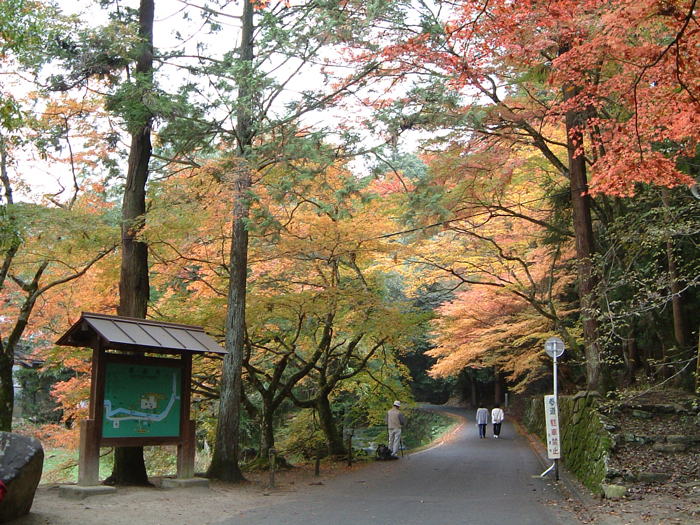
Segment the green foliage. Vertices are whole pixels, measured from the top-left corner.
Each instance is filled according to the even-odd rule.
[[[402,438],[407,448],[412,449],[427,445],[428,444],[457,424],[457,420],[454,418],[439,412],[424,411],[419,409],[408,408],[403,410],[406,420],[406,424],[402,434]]]
[[[599,289],[605,300],[601,305],[600,320],[608,351],[608,359],[615,369],[624,370],[621,361],[627,340],[634,338],[640,355],[652,362],[663,363],[667,358],[659,352],[659,346],[673,348],[677,346],[674,331],[671,280],[669,272],[669,242],[672,246],[671,256],[676,265],[678,285],[683,289],[684,314],[688,320],[695,318],[700,310],[698,287],[700,283],[700,267],[696,236],[699,230],[700,203],[685,190],[669,191],[670,202],[664,203],[658,190],[651,188],[640,188],[638,195],[631,201],[626,199],[619,202],[620,212],[600,237],[606,248],[605,254],[597,259],[597,270],[602,277]],[[627,212],[634,205],[634,213]]]
[[[13,245],[21,241],[20,233],[11,207],[5,205],[0,207],[0,248],[3,252]]]
[[[73,371],[65,369],[46,369],[40,370],[32,368],[20,368],[14,375],[21,389],[20,394],[16,402],[20,404],[22,418],[30,420],[36,424],[55,423],[60,422],[63,415],[59,405],[51,395],[52,388],[58,381],[66,381],[74,375]]]
[[[127,130],[133,134],[157,117],[169,117],[173,112],[173,107],[169,100],[169,95],[159,90],[153,83],[152,74],[132,74],[129,82],[121,82],[115,91],[106,101],[105,108],[122,119],[126,125]]]
[[[402,433],[402,441],[407,449],[412,450],[428,445],[458,424],[457,419],[440,412],[427,411],[416,408],[402,406],[406,424]],[[387,427],[383,425],[370,426],[355,428],[353,442],[356,449],[367,449],[368,454],[372,455],[378,444],[386,444],[388,437]]]
[[[131,43],[130,35],[125,41],[125,29],[119,25],[112,25],[95,29],[79,30],[72,41],[70,34],[62,35],[56,44],[57,53],[61,60],[61,65],[65,72],[52,74],[49,78],[50,88],[54,91],[68,91],[92,79],[97,80],[103,80],[111,84],[117,84],[121,71],[128,63],[126,46]]]
[[[63,447],[45,446],[45,458],[41,481],[42,484],[68,483],[76,483],[78,479],[78,472],[79,450]],[[166,446],[162,447],[144,447],[144,459],[149,476],[174,476],[177,471],[177,449],[173,446]],[[114,456],[112,449],[103,449],[100,456],[99,475],[100,479],[105,479],[112,473]],[[199,454],[196,461],[196,471],[200,472],[204,470]]]
[[[44,52],[61,29],[61,19],[54,3],[49,1],[23,0],[4,0],[0,5],[0,58],[9,57],[25,67],[32,69],[36,69],[46,61],[49,56]]]
[[[3,96],[0,100],[0,125],[6,130],[15,130],[21,127],[23,121],[21,107],[19,103],[11,96]],[[6,139],[2,138],[3,142]]]
[[[13,76],[19,73],[29,78],[36,77],[43,66],[55,57],[50,50],[52,42],[63,29],[63,20],[53,3],[33,0],[4,0],[0,5],[0,65],[4,72],[11,72]],[[13,133],[18,132],[24,124],[24,109],[19,101],[22,96],[8,89],[16,78],[0,85],[0,141],[2,141],[3,157],[7,152],[9,137],[8,132]]]
[[[50,51],[56,62],[56,67],[48,79],[49,88],[53,91],[67,92],[77,87],[81,87],[92,80],[103,81],[108,85],[116,85],[120,82],[123,69],[137,56],[142,44],[137,36],[138,11],[122,5],[117,11],[110,13],[110,22],[102,26],[95,26],[86,21],[74,18],[66,22],[60,33],[48,41]]]
[[[144,454],[144,459],[149,476],[163,476],[172,475],[177,472],[177,447],[145,447]]]
[[[280,430],[277,442],[280,454],[292,462],[299,460],[308,460],[316,457],[317,450],[319,450],[324,458],[327,454],[327,445],[325,437],[316,418],[314,411],[310,410],[302,410],[293,415],[287,424]]]
[[[26,203],[19,203],[12,206],[13,222],[17,236],[34,257],[38,254],[55,262],[65,261],[75,256],[94,256],[96,252],[89,252],[95,249],[99,250],[108,247],[117,233],[113,215],[108,207],[103,209],[104,213],[97,213],[87,201],[84,207],[78,206],[73,210],[42,206]],[[34,269],[30,266],[19,266],[30,272]],[[18,271],[18,276],[24,272]]]

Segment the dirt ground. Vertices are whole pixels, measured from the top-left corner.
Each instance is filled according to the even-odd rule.
[[[155,479],[153,488],[119,487],[114,494],[93,496],[81,500],[59,497],[59,485],[39,485],[31,511],[28,515],[13,521],[13,525],[179,525],[202,525],[216,523],[232,517],[242,510],[270,504],[271,500],[286,498],[301,490],[313,490],[314,485],[324,484],[330,478],[360,467],[334,464],[324,466],[319,477],[314,476],[313,467],[298,468],[283,472],[277,472],[275,476],[275,488],[270,489],[270,473],[246,474],[247,482],[242,484],[230,484],[211,481],[208,488],[198,487],[183,489],[165,489],[160,486],[161,479]]]
[[[580,493],[581,487],[577,485],[574,493],[569,492],[570,497],[566,504],[569,510],[575,513],[583,524],[606,525],[697,525],[700,521],[700,486],[675,494],[665,490],[655,493],[651,491],[643,495],[633,494],[618,500],[607,500],[595,497],[589,493]],[[559,488],[566,492],[571,488],[565,484]]]
[[[270,477],[268,473],[246,474],[248,480],[245,484],[209,483],[209,488],[163,489],[159,479],[154,479],[155,486],[151,488],[121,487],[114,494],[94,496],[81,500],[60,498],[58,485],[40,485],[30,514],[11,523],[18,525],[129,525],[204,525],[218,523],[234,516],[242,510],[277,503],[301,491],[317,490],[332,478],[359,468],[366,468],[368,464],[350,467],[344,464],[323,465],[320,477],[315,477],[312,465],[276,473],[274,489],[269,488]],[[565,504],[584,524],[609,525],[645,525],[652,524],[697,525],[700,521],[700,486],[674,496],[667,491],[657,494],[633,495],[618,501],[602,500],[594,497],[579,485],[563,477],[559,488],[569,495]]]
[[[153,478],[153,488],[119,487],[114,494],[94,496],[81,500],[60,498],[58,485],[39,485],[30,514],[11,522],[16,525],[204,525],[217,523],[232,517],[243,510],[282,502],[299,492],[313,490],[322,494],[323,488],[331,479],[357,469],[372,468],[373,461],[348,466],[344,463],[322,463],[320,476],[315,477],[313,464],[275,473],[275,487],[270,489],[270,477],[268,472],[246,473],[247,483],[231,484],[211,481],[208,488],[164,489],[159,478]],[[693,472],[684,472],[681,466],[673,462],[657,465],[658,470],[673,473],[672,479],[665,483],[630,487],[627,496],[619,500],[606,500],[595,497],[567,472],[562,470],[559,488],[566,496],[565,506],[585,524],[606,525],[697,525],[700,521],[700,486],[697,469],[699,458],[696,452],[682,458],[686,467],[690,465]],[[623,456],[624,462],[617,465],[620,469],[634,469],[639,462],[649,465],[650,458],[635,454]],[[524,434],[536,452],[543,459],[543,444],[533,436]],[[443,440],[451,439],[448,434]],[[665,431],[669,432],[667,421]]]

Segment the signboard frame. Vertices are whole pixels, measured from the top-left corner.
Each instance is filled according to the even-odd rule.
[[[223,356],[228,353],[206,334],[201,327],[120,316],[83,312],[80,319],[57,341],[56,345],[92,348],[91,386],[88,417],[80,422],[80,448],[78,486],[95,486],[99,484],[99,469],[100,447],[158,446],[177,445],[177,479],[190,479],[194,477],[195,443],[196,422],[190,419],[191,399],[192,354],[217,354]],[[177,435],[143,435],[120,437],[103,436],[107,365],[116,363],[136,366],[179,369],[180,373],[180,406],[179,423]],[[157,392],[136,417],[150,422],[148,411],[153,415],[158,405],[156,398],[161,394]],[[116,413],[134,416],[128,407],[131,403],[130,398]]]
[[[558,403],[557,397],[553,395],[544,395],[547,443],[548,459],[561,459],[561,437],[559,424]]]
[[[174,359],[122,354],[104,353],[104,370],[99,380],[102,384],[101,393],[101,399],[96,400],[96,407],[102,407],[102,410],[95,414],[96,423],[100,430],[100,447],[143,446],[181,445],[186,434],[185,421],[189,419],[190,399],[189,378],[192,368],[187,366],[187,359]],[[107,381],[108,377],[107,368],[112,364],[120,364],[138,367],[171,368],[180,370],[180,379],[179,400],[180,410],[178,415],[179,419],[179,429],[177,435],[161,436],[154,436],[150,435],[127,437],[112,437],[104,435],[105,401],[105,393],[111,385]]]

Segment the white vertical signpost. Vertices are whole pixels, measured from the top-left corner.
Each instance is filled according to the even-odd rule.
[[[555,475],[555,479],[559,481],[558,461],[561,457],[561,445],[559,424],[557,386],[558,382],[557,375],[557,360],[564,352],[564,343],[559,337],[551,337],[545,343],[545,351],[553,360],[553,395],[544,396],[546,425],[548,458],[554,461],[553,465],[544,472],[541,476],[541,478],[554,469]]]

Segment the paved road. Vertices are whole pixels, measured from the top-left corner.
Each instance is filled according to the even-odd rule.
[[[354,472],[325,481],[322,486],[309,486],[278,503],[271,501],[268,507],[247,510],[232,520],[224,521],[220,525],[501,525],[560,525],[580,523],[558,505],[563,499],[549,479],[540,478],[543,468],[539,459],[525,439],[506,421],[499,439],[493,439],[490,425],[487,439],[479,439],[473,411],[451,409],[450,411],[464,418],[461,428],[446,442],[427,450],[407,455],[398,461],[380,462]]]

